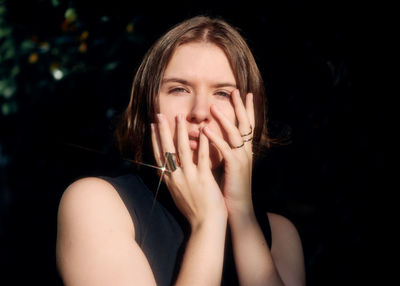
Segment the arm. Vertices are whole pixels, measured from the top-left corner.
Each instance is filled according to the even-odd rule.
[[[198,155],[199,159],[197,166],[193,162],[190,149],[186,124],[181,115],[177,115],[177,131],[178,150],[181,166],[172,172],[167,173],[164,179],[174,201],[178,208],[188,221],[191,227],[191,233],[183,260],[183,264],[180,270],[176,285],[220,285],[222,274],[227,218],[227,213],[225,203],[221,191],[212,174],[209,165],[209,146],[207,138],[204,134],[200,134]],[[170,132],[168,123],[163,115],[158,114],[158,125],[151,124],[153,150],[158,166],[164,165],[164,153],[169,152],[174,152],[175,148]]]
[[[280,276],[276,268],[268,246],[262,231],[252,210],[234,210],[229,215],[229,224],[231,229],[233,249],[236,267],[239,279],[240,285],[273,285],[280,286],[284,285]]]
[[[234,256],[239,280],[241,285],[304,285],[304,265],[300,240],[294,227],[289,221],[277,216],[273,216],[271,224],[273,241],[273,249],[270,251],[254,214],[251,191],[252,165],[253,156],[251,140],[252,136],[252,126],[255,126],[254,107],[251,93],[247,94],[245,107],[242,101],[237,90],[232,93],[232,101],[237,119],[236,125],[229,121],[221,111],[212,106],[211,111],[228,135],[227,141],[219,137],[210,130],[205,129],[206,136],[215,144],[222,154],[225,160],[225,165],[223,182],[222,187],[228,212],[229,223],[231,230]]]
[[[135,231],[133,222],[124,204],[115,189],[106,181],[96,178],[85,178],[75,182],[67,188],[60,202],[58,217],[57,250],[57,265],[63,281],[66,286],[93,285],[157,285],[149,264],[143,252],[135,240]],[[226,223],[226,218],[219,220],[207,220],[197,225],[192,230],[176,285],[218,285],[222,268]]]
[[[208,221],[194,228],[192,226],[192,232],[185,252],[183,261],[177,281],[176,285],[220,285],[222,272],[224,248],[226,229],[226,221],[216,222]]]
[[[275,214],[268,214],[271,226],[272,238],[273,243],[271,251],[269,248],[259,225],[253,212],[239,212],[229,216],[229,223],[231,227],[234,255],[238,274],[241,285],[305,285],[305,278],[304,261],[300,238],[295,227],[290,221],[283,217]]]
[[[134,239],[135,235],[134,225],[124,204],[115,189],[109,183],[97,178],[86,178],[77,181],[70,185],[64,193],[60,203],[58,215],[57,248],[57,265],[64,284],[76,286],[83,285],[87,286],[96,285],[156,285],[151,269],[144,254]]]
[[[272,257],[278,271],[285,285],[306,285],[305,270],[303,251],[300,237],[295,226],[290,221],[284,217],[273,213],[268,213],[268,217],[270,222],[273,242],[271,252]]]

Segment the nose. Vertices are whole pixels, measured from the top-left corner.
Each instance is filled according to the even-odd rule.
[[[193,98],[191,109],[188,115],[188,120],[193,123],[200,123],[204,122],[207,123],[211,120],[210,105],[210,100],[206,94],[196,94]]]

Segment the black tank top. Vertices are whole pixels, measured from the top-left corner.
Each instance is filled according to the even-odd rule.
[[[170,196],[166,186],[162,183],[157,195],[157,199],[154,201],[154,195],[152,191],[156,191],[158,180],[156,177],[141,173],[140,176],[136,174],[130,174],[113,178],[109,177],[99,177],[112,184],[119,194],[131,216],[135,229],[135,239],[147,258],[158,286],[168,286],[173,284],[176,278],[180,268],[186,244],[190,231],[188,222],[176,207]],[[234,263],[229,228],[227,234],[225,250],[223,275],[221,285],[238,285],[237,276]],[[264,210],[260,211],[256,210],[256,215],[267,241],[268,244],[271,248],[271,232],[268,219]]]

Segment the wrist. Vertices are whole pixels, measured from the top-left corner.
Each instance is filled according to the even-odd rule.
[[[229,223],[231,226],[233,225],[241,227],[245,226],[247,227],[257,223],[257,219],[254,210],[253,205],[235,204],[237,205],[230,207],[228,213],[229,213],[228,218]]]
[[[225,231],[228,220],[228,216],[226,212],[217,215],[215,214],[211,216],[211,215],[202,219],[190,221],[191,233],[202,231],[204,230],[209,231],[215,231],[224,229],[223,230]]]
[[[254,207],[251,199],[247,200],[235,201],[231,201],[227,202],[227,205],[228,217],[249,217],[254,216]]]

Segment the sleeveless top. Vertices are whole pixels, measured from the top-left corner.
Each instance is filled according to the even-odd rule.
[[[116,190],[120,196],[129,212],[135,228],[135,240],[141,248],[145,255],[153,272],[157,285],[162,286],[172,285],[176,279],[181,265],[186,243],[190,233],[189,225],[185,218],[176,207],[164,183],[162,183],[155,201],[153,191],[157,189],[158,178],[151,176],[131,174],[115,177],[109,177],[101,176],[99,177],[109,182]],[[227,228],[223,272],[221,285],[238,285],[237,275],[234,263],[230,232]],[[271,232],[268,218],[265,211],[259,211],[255,208],[257,218],[263,231],[269,247],[271,247]]]

